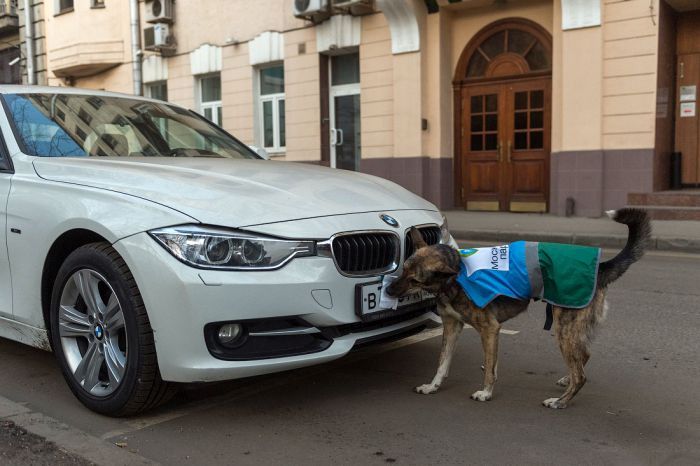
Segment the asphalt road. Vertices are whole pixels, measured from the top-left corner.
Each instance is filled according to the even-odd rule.
[[[568,410],[554,411],[541,407],[541,401],[561,393],[555,382],[564,372],[564,365],[551,332],[543,331],[544,307],[535,303],[528,313],[505,324],[510,332],[501,336],[499,377],[493,401],[481,404],[468,398],[480,385],[481,344],[473,330],[466,330],[459,342],[451,376],[436,395],[416,395],[410,388],[432,379],[440,346],[438,331],[396,343],[368,348],[336,362],[297,371],[214,385],[188,387],[178,398],[149,415],[125,420],[105,418],[87,411],[72,397],[50,354],[0,339],[0,395],[163,464],[615,464],[700,465],[700,256],[652,252],[611,288],[609,318],[600,328],[587,369],[588,382]]]

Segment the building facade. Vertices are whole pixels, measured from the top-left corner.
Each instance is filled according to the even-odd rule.
[[[395,181],[444,208],[539,212],[593,216],[626,204],[630,195],[668,190],[671,185],[672,154],[680,151],[683,186],[700,186],[700,124],[695,105],[700,84],[700,0],[247,0],[140,0],[137,38],[132,40],[133,17],[128,0],[33,0],[35,65],[41,83],[144,94],[192,108],[251,145],[265,147],[274,159],[320,164],[378,175]]]

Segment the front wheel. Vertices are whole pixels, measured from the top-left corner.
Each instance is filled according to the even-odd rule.
[[[88,408],[99,413],[114,416],[128,416],[156,406],[170,398],[175,388],[161,379],[157,364],[153,333],[140,292],[131,273],[122,258],[108,243],[92,243],[79,248],[69,255],[59,270],[52,293],[50,323],[53,348],[64,376],[72,392]]]

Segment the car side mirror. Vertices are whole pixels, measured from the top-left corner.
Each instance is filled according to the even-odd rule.
[[[268,160],[270,159],[269,155],[266,150],[262,147],[252,145],[248,147],[264,160]]]

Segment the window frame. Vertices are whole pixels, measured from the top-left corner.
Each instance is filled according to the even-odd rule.
[[[284,71],[284,62],[277,62],[264,65],[256,69],[257,87],[257,102],[259,137],[259,145],[265,149],[269,154],[284,154],[286,151],[286,90],[282,92],[266,94],[262,94],[262,71],[266,69],[281,67]],[[265,121],[264,106],[266,102],[271,102],[272,108],[272,126],[273,146],[265,146]],[[284,102],[285,125],[285,144],[281,145],[281,140],[280,107],[280,102]]]
[[[104,8],[106,7],[105,2],[105,0],[91,0],[90,3],[90,7],[93,9],[99,9]]]
[[[145,96],[150,98],[167,102],[168,96],[168,91],[167,80],[158,80],[160,81],[155,81],[144,83]],[[154,97],[152,93],[152,89],[158,86],[164,86],[166,99],[164,100],[157,98],[159,97]]]
[[[219,113],[217,110],[221,109],[221,120],[223,120],[223,110],[222,99],[215,101],[210,101],[204,102],[202,99],[203,95],[203,91],[202,87],[205,79],[215,77],[219,77],[220,89],[220,94],[222,94],[221,73],[219,72],[198,75],[196,88],[197,96],[197,105],[198,111],[204,118],[218,126],[223,126],[223,121],[219,121]],[[206,118],[205,114],[205,110],[211,110],[211,112],[213,119]]]

